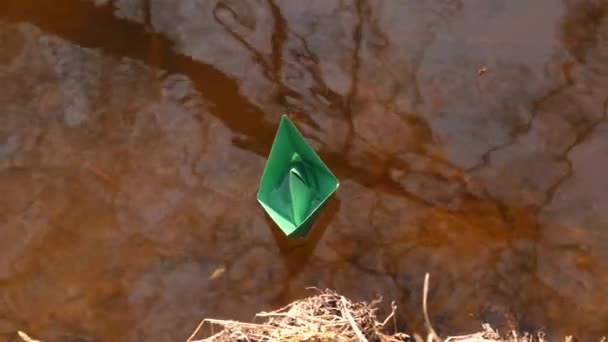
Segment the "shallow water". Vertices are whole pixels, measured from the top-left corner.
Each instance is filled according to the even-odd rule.
[[[19,328],[44,341],[184,341],[202,317],[250,320],[255,312],[272,309],[312,293],[306,286],[330,287],[357,300],[383,295],[385,314],[392,299],[398,304],[400,330],[422,330],[421,291],[425,271],[431,274],[429,308],[435,328],[443,335],[476,331],[485,320],[503,329],[545,329],[552,338],[574,333],[586,342],[608,335],[608,108],[608,4],[605,0],[481,1],[266,1],[32,0],[0,2],[0,311],[0,340],[14,341]],[[254,196],[279,119],[286,111],[342,183],[307,241],[287,240],[265,215]]]

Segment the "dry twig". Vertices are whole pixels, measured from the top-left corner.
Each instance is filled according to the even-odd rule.
[[[427,306],[427,302],[429,282],[429,277],[431,276],[427,272],[425,275],[423,293],[423,312],[425,320],[426,327],[429,333],[426,341],[431,342],[434,340],[438,342],[444,342],[438,335],[433,328],[429,318]]]

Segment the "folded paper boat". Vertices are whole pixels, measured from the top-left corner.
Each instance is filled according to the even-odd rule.
[[[257,196],[258,201],[270,217],[286,235],[291,236],[304,237],[310,230],[327,201],[339,187],[339,181],[324,163],[287,116],[283,115],[280,122],[268,159],[262,175]]]

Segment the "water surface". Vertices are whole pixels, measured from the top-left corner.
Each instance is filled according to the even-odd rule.
[[[443,335],[474,332],[484,320],[504,329],[545,329],[553,339],[572,333],[592,342],[608,334],[608,130],[608,4],[604,0],[480,1],[271,1],[26,0],[0,2],[0,339],[16,341],[16,330],[23,330],[44,341],[184,341],[202,317],[250,320],[256,312],[273,309],[312,293],[306,286],[329,287],[355,299],[369,300],[381,293],[387,312],[391,299],[397,302],[399,329],[422,332],[421,293],[425,271],[431,274],[429,307],[436,330]],[[256,202],[255,193],[281,114],[287,113],[342,183],[307,241],[285,239]]]

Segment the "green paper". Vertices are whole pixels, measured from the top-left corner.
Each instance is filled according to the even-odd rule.
[[[258,201],[271,218],[285,234],[303,237],[309,232],[326,202],[339,186],[339,181],[332,173],[285,114],[283,115],[280,122],[268,159],[262,175],[257,196]]]

